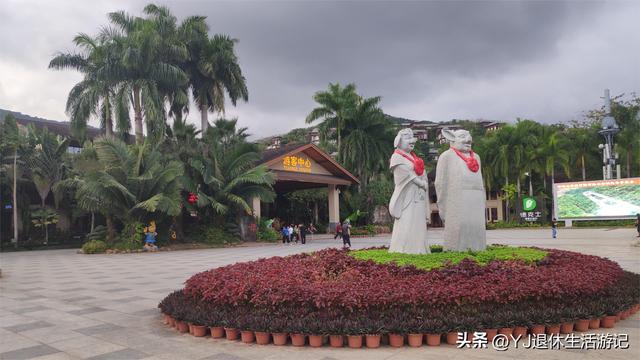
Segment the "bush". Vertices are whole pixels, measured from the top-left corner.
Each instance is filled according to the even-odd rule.
[[[489,230],[499,229],[514,228],[538,228],[542,227],[542,223],[527,222],[519,223],[521,222],[510,221],[504,222],[506,221],[499,221],[495,222],[486,224],[486,229]]]
[[[259,241],[276,242],[280,240],[280,236],[278,232],[271,228],[269,228],[262,230],[258,230],[258,232],[257,237]]]
[[[95,226],[93,231],[88,234],[87,235],[86,239],[89,240],[98,240],[105,241],[106,239],[107,234],[107,230],[106,226],[102,225],[97,225],[99,226]]]
[[[100,240],[90,240],[83,245],[82,248],[83,253],[88,254],[104,253],[107,249],[107,246],[105,242]]]
[[[240,242],[239,238],[228,231],[220,228],[209,225],[200,225],[189,228],[188,237],[195,242],[202,243],[214,246],[223,246]]]

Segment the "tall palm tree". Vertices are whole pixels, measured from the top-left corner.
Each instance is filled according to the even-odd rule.
[[[18,125],[14,116],[10,114],[7,114],[0,128],[0,136],[2,145],[6,147],[12,154],[11,165],[7,166],[3,164],[3,167],[6,167],[11,174],[10,178],[12,184],[11,188],[12,194],[12,214],[13,230],[14,248],[18,246],[19,227],[18,218],[18,179],[20,171],[19,168],[19,155],[26,142],[25,137]]]
[[[318,120],[322,120],[322,125],[325,129],[336,128],[338,155],[341,152],[342,132],[345,126],[346,121],[352,114],[359,100],[355,84],[349,84],[343,88],[338,82],[334,84],[330,83],[327,91],[319,91],[312,97],[320,106],[313,109],[306,119],[306,123],[312,123]]]
[[[101,127],[107,136],[113,136],[113,124],[114,108],[118,99],[122,103],[122,98],[116,96],[116,82],[112,79],[98,77],[98,70],[107,63],[109,55],[103,38],[95,38],[87,34],[81,33],[74,38],[73,42],[82,51],[78,53],[59,53],[49,62],[49,68],[58,70],[67,69],[75,69],[83,74],[83,80],[74,86],[67,97],[66,111],[70,117],[71,126],[74,136],[81,140],[85,135],[87,124],[91,116],[99,117]],[[131,124],[125,123],[118,123],[118,132],[127,132]]]
[[[343,135],[342,150],[339,154],[338,160],[346,167],[353,170],[356,175],[362,180],[362,186],[366,187],[371,177],[375,174],[386,170],[388,157],[393,148],[392,139],[393,139],[392,126],[378,106],[381,97],[375,97],[360,100],[354,109],[352,117],[346,119]]]
[[[188,80],[185,72],[176,64],[187,57],[186,47],[178,40],[177,33],[176,19],[167,8],[150,4],[145,7],[146,18],[133,17],[122,11],[109,13],[109,18],[115,28],[104,28],[100,35],[109,42],[109,51],[117,54],[117,58],[99,69],[99,74],[118,83],[124,94],[130,94],[134,115],[136,143],[143,144],[143,114],[149,136],[163,134],[165,123],[163,115],[163,95],[160,90],[186,84]]]
[[[594,163],[597,162],[597,146],[599,143],[598,135],[595,129],[584,128],[580,127],[575,127],[567,129],[566,134],[567,138],[571,145],[572,150],[570,153],[572,162],[580,168],[583,182],[587,180],[586,164],[587,160],[593,160]]]

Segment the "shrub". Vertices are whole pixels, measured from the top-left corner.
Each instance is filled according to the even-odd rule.
[[[189,228],[188,235],[191,240],[200,243],[216,246],[222,246],[232,244],[239,242],[239,238],[227,230],[216,227],[209,225],[200,225]]]
[[[86,239],[90,241],[91,240],[99,240],[104,241],[106,240],[107,230],[106,226],[103,225],[99,225],[94,227],[93,231],[88,234],[87,233]]]
[[[267,228],[263,230],[258,230],[257,237],[259,241],[275,242],[280,240],[280,235],[273,229],[271,228]]]
[[[107,246],[105,242],[100,240],[90,240],[83,245],[82,248],[83,253],[88,254],[104,253],[107,249]]]

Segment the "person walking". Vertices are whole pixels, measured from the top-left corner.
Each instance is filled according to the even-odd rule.
[[[305,225],[304,224],[300,224],[298,228],[299,228],[299,232],[301,243],[302,244],[306,244],[306,237],[307,229]]]
[[[336,226],[334,240],[338,238],[342,238],[342,226],[340,222],[338,222]]]
[[[288,238],[288,229],[286,225],[287,224],[283,224],[282,229],[281,227],[282,243],[284,244],[288,242],[287,240]]]
[[[636,226],[638,234],[637,237],[640,237],[640,213],[637,214],[636,222]]]
[[[558,227],[557,219],[553,217],[551,226],[552,232],[552,236],[554,239],[557,238],[557,225]]]
[[[293,235],[295,243],[298,244],[298,243],[300,239],[300,230],[298,225],[296,224],[293,229]]]
[[[344,224],[342,226],[342,233],[343,247],[347,247],[351,248],[350,237],[351,233],[351,229],[350,220],[345,220]]]
[[[288,239],[287,241],[290,245],[292,238],[293,232],[293,228],[290,224],[287,228],[287,233]]]

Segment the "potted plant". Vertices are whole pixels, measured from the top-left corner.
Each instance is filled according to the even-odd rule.
[[[418,347],[422,346],[424,338],[423,330],[424,328],[424,320],[421,316],[406,319],[407,342],[410,347]]]
[[[366,329],[365,342],[367,348],[379,348],[381,341],[381,336],[384,327],[383,322],[379,319],[373,319],[367,318],[363,324],[364,329]]]
[[[287,327],[287,321],[281,317],[275,316],[270,320],[268,330],[271,334],[273,339],[273,344],[279,346],[286,345],[288,340]]]
[[[269,344],[271,339],[271,335],[269,331],[270,317],[268,313],[264,312],[257,312],[252,314],[252,324],[255,335],[256,343],[260,345],[265,345]]]
[[[254,320],[252,314],[246,314],[237,318],[237,327],[240,331],[240,335],[242,343],[252,343],[255,341],[255,337],[253,329],[254,327]]]
[[[300,347],[306,345],[306,333],[308,333],[306,319],[294,318],[290,318],[288,321],[290,332],[291,341],[293,346]]]
[[[331,347],[339,348],[344,346],[344,336],[342,335],[344,332],[344,318],[339,318],[337,319],[333,319],[326,322],[325,325],[326,331],[329,336],[329,342]]]
[[[347,343],[350,348],[361,348],[362,346],[364,333],[366,332],[361,325],[362,322],[361,319],[355,319],[353,320],[349,320],[345,321],[345,325],[344,329],[347,334]]]
[[[325,325],[320,316],[314,314],[308,316],[303,320],[306,325],[305,329],[309,339],[309,345],[312,347],[321,347],[324,342],[324,333],[326,330],[324,327]]]
[[[424,322],[423,331],[425,332],[426,342],[428,346],[439,346],[441,343],[442,333],[446,331],[445,323],[440,319],[426,319]]]
[[[389,344],[392,347],[400,347],[404,346],[404,334],[407,333],[407,329],[406,316],[403,317],[404,313],[399,314],[390,314],[384,319],[384,323],[386,328],[388,332]]]
[[[513,336],[514,326],[516,319],[516,315],[513,311],[509,310],[505,310],[500,313],[499,318],[499,324],[498,333],[509,337]]]

